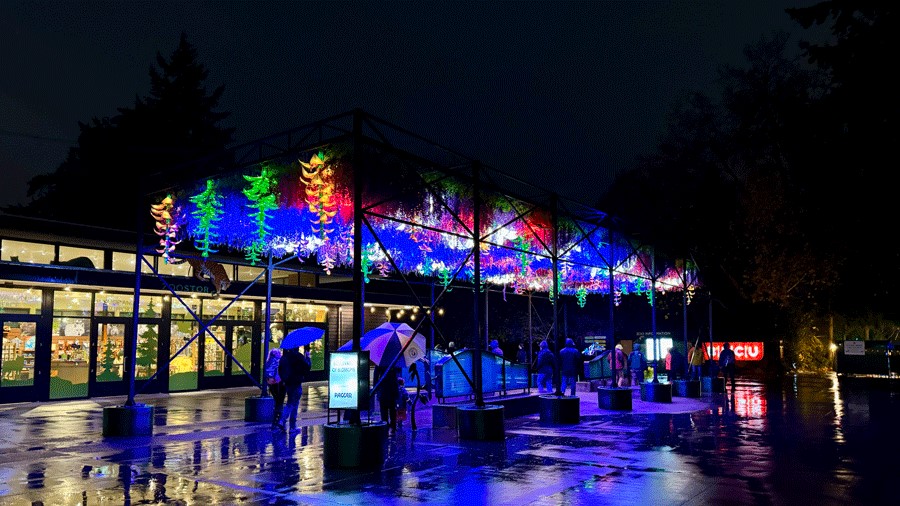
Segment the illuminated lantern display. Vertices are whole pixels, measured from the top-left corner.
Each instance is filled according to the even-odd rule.
[[[273,192],[274,182],[271,171],[268,167],[263,165],[260,176],[243,176],[251,185],[242,192],[250,202],[246,206],[256,210],[248,216],[254,218],[256,225],[256,237],[247,250],[247,258],[254,266],[259,261],[261,256],[267,248],[267,238],[271,228],[268,223],[270,217],[270,211],[277,209],[276,196]]]
[[[207,180],[205,190],[189,199],[196,206],[192,215],[200,220],[197,227],[193,232],[195,236],[200,238],[195,240],[198,250],[201,251],[201,256],[205,258],[211,253],[218,252],[211,247],[217,243],[218,235],[216,231],[218,221],[222,218],[223,212],[222,197],[216,192],[214,184],[212,180]]]
[[[160,237],[159,244],[156,251],[161,254],[165,264],[175,263],[171,256],[180,240],[178,237],[180,224],[179,226],[180,208],[174,207],[174,201],[171,195],[168,195],[158,204],[151,205],[151,214],[155,220],[154,231]]]
[[[327,234],[333,232],[333,229],[328,227],[337,212],[335,208],[337,204],[333,201],[334,185],[332,178],[333,170],[325,165],[325,156],[321,151],[317,154],[312,156],[309,163],[300,162],[302,169],[301,179],[305,184],[305,191],[309,209],[315,214],[315,218],[311,220],[313,224],[312,230],[319,234],[320,239],[324,241]]]
[[[578,306],[582,308],[586,305],[587,290],[584,286],[580,286],[576,291],[576,298]]]
[[[409,275],[429,279],[449,292],[457,278],[473,282],[474,212],[478,208],[480,232],[480,290],[512,288],[516,293],[545,293],[554,299],[553,260],[556,251],[559,296],[574,296],[581,306],[590,294],[611,295],[618,306],[624,295],[642,293],[652,302],[654,289],[660,293],[700,286],[689,262],[669,263],[663,257],[653,263],[649,247],[642,250],[605,228],[589,214],[584,218],[560,217],[555,231],[551,211],[497,192],[481,192],[481,203],[476,207],[471,184],[464,178],[423,167],[392,166],[390,160],[382,167],[373,162],[359,209],[364,213],[359,239],[363,257],[359,259],[364,281],[372,281],[372,276]],[[248,166],[242,174],[224,175],[172,193],[172,202],[184,203],[178,219],[168,211],[173,219],[168,229],[163,207],[154,210],[160,232],[174,241],[189,238],[204,257],[219,250],[242,251],[253,264],[265,257],[282,258],[288,255],[320,265],[326,275],[338,269],[354,269],[354,207],[352,191],[353,168],[346,144],[334,144],[303,156],[291,155],[292,163],[272,160]],[[160,245],[160,255],[170,251],[174,243]]]

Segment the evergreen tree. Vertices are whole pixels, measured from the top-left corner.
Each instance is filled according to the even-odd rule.
[[[66,159],[53,173],[36,176],[28,182],[29,203],[6,209],[10,212],[51,219],[129,230],[134,230],[137,216],[150,204],[145,195],[170,185],[206,175],[215,168],[228,165],[228,157],[222,152],[232,140],[234,129],[217,126],[229,113],[215,111],[224,89],[221,85],[208,94],[205,84],[208,72],[197,60],[197,52],[182,33],[179,44],[168,60],[157,53],[157,68],[150,67],[151,87],[149,97],[136,98],[134,108],[119,108],[115,117],[93,118],[89,124],[81,123],[77,145],[71,148]]]
[[[103,348],[103,355],[100,363],[102,370],[101,374],[97,378],[102,381],[111,381],[119,379],[122,379],[115,369],[116,348],[114,340],[111,338],[107,338]]]
[[[140,335],[137,343],[136,364],[136,372],[135,376],[138,378],[147,378],[151,376],[154,370],[156,364],[158,345],[158,334],[156,330],[156,325],[142,325],[144,330]]]

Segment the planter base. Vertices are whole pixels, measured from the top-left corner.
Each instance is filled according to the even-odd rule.
[[[103,408],[103,437],[111,437],[151,436],[153,432],[153,407],[142,404],[136,404],[132,406],[115,406]]]
[[[324,424],[323,461],[325,467],[330,468],[347,469],[354,468],[377,469],[383,465],[385,454],[385,447],[388,431],[388,424],[384,422],[374,422],[366,425],[344,424]]]
[[[724,393],[726,384],[725,378],[713,377],[701,377],[702,387],[702,391],[712,393]]]
[[[265,397],[253,396],[245,399],[245,411],[244,420],[248,422],[272,422],[274,417],[274,398],[270,396]]]
[[[676,380],[672,382],[673,386],[672,393],[674,397],[678,397],[699,398],[701,395],[701,383],[699,380],[695,381],[683,380]]]
[[[572,397],[549,395],[543,395],[539,397],[539,403],[540,421],[544,424],[575,424],[580,422],[580,399],[577,397]]]
[[[666,383],[655,383],[650,382],[641,384],[641,400],[647,402],[670,403],[672,402],[672,384]]]
[[[486,405],[482,408],[472,405],[466,405],[457,407],[457,428],[459,438],[473,440],[502,440],[505,436],[504,406],[495,405]]]
[[[632,393],[631,388],[598,387],[597,391],[598,399],[598,407],[602,409],[628,411],[633,410]]]

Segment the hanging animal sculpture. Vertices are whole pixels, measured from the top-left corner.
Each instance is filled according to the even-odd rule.
[[[226,290],[230,287],[231,281],[223,265],[212,260],[207,259],[187,258],[186,260],[192,268],[194,277],[202,281],[208,281],[213,284],[217,295]]]

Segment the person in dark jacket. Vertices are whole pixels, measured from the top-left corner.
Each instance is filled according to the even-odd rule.
[[[725,342],[722,350],[719,355],[719,366],[725,379],[730,379],[730,384],[733,392],[735,385],[736,358],[733,350],[732,350],[729,342]]]
[[[305,353],[301,353],[299,348],[285,349],[279,364],[279,374],[285,386],[287,400],[277,426],[283,430],[286,422],[289,422],[291,431],[296,428],[299,404],[301,399],[303,382],[311,367],[310,359]]]
[[[539,346],[540,350],[537,357],[535,368],[537,372],[538,393],[553,393],[553,388],[552,382],[555,369],[555,359],[553,354],[549,349],[547,341],[541,341]]]
[[[634,386],[638,385],[644,382],[644,374],[647,368],[647,361],[642,352],[639,344],[635,344],[632,352],[628,357],[628,363],[631,376],[631,385]]]
[[[397,426],[397,408],[399,385],[398,378],[399,374],[399,370],[396,366],[388,369],[379,365],[375,369],[375,381],[380,383],[377,394],[382,421],[388,422],[390,430],[395,430]]]
[[[583,360],[572,339],[567,337],[564,348],[559,352],[561,383],[561,391],[563,394],[568,387],[571,396],[576,396],[576,382],[579,368],[583,368]]]

